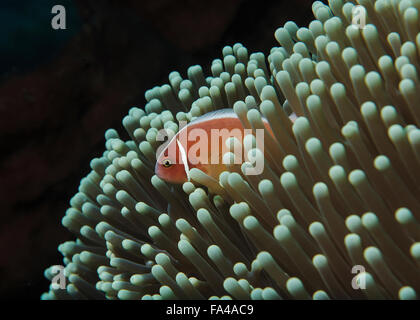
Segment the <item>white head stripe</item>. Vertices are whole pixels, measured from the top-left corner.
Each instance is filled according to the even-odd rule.
[[[186,173],[188,181],[190,181],[189,169],[187,157],[186,151],[178,139],[177,138],[177,143],[180,150],[182,160],[184,164],[184,169]]]

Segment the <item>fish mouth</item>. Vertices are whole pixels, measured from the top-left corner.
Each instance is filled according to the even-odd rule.
[[[161,172],[161,168],[160,170],[158,162],[156,162],[154,170],[155,175],[160,178],[160,179],[165,180],[162,175]]]
[[[171,178],[171,175],[165,175],[163,171],[165,171],[157,164],[159,163],[156,163],[154,172],[157,177],[162,180],[168,183],[175,184],[182,184],[187,181],[181,181]]]

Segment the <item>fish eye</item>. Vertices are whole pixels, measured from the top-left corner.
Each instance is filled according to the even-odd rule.
[[[169,168],[172,164],[172,162],[168,159],[166,159],[162,161],[162,165],[167,168]]]

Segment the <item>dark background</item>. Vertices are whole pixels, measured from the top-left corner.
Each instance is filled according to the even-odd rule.
[[[312,19],[311,0],[278,1],[224,0],[203,1],[195,0],[16,0],[2,0],[0,4],[0,243],[0,298],[13,299],[39,299],[41,293],[48,290],[48,281],[43,278],[43,270],[51,265],[63,263],[57,248],[58,244],[74,238],[60,223],[72,195],[76,192],[81,178],[89,172],[89,161],[104,152],[104,131],[112,127],[122,132],[121,120],[132,106],[144,107],[144,92],[156,85],[167,83],[168,73],[177,70],[184,76],[189,65],[200,64],[208,75],[211,61],[220,57],[223,46],[241,42],[251,52],[261,51],[268,54],[270,47],[277,45],[274,38],[275,29],[291,19],[301,26],[307,26]],[[67,12],[67,30],[53,30],[50,23],[53,16],[50,9],[56,4],[64,5]]]

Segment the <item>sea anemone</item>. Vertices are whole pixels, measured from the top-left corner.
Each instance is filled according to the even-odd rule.
[[[64,258],[65,272],[68,282],[65,291],[53,283],[42,299],[371,299],[416,299],[420,290],[420,145],[419,71],[420,65],[419,0],[357,0],[367,14],[365,26],[352,25],[355,2],[342,0],[330,0],[328,6],[317,0],[313,5],[314,19],[307,28],[288,22],[274,33],[280,47],[272,48],[267,58],[260,52],[250,54],[242,44],[223,47],[223,58],[212,61],[210,76],[206,77],[201,66],[189,67],[186,80],[177,71],[169,74],[169,83],[145,92],[147,103],[144,108],[132,107],[122,123],[132,140],[123,141],[115,129],[105,132],[106,150],[102,156],[91,161],[92,170],[80,183],[79,191],[71,200],[62,224],[77,236],[77,240],[63,243],[58,247]],[[264,161],[264,173],[253,176],[243,174],[252,163],[234,164],[233,152],[224,154],[228,169],[216,180],[197,169],[190,170],[191,181],[180,186],[168,184],[154,175],[158,131],[163,128],[176,132],[180,120],[189,121],[212,110],[232,107],[245,127],[252,129],[264,128],[261,117],[267,118],[274,134],[266,139],[264,153],[255,146],[255,138],[250,134],[241,141],[231,141],[230,147],[241,142],[249,155]],[[50,267],[45,273],[50,280],[56,275]],[[298,117],[293,123],[288,117],[293,111]]]

